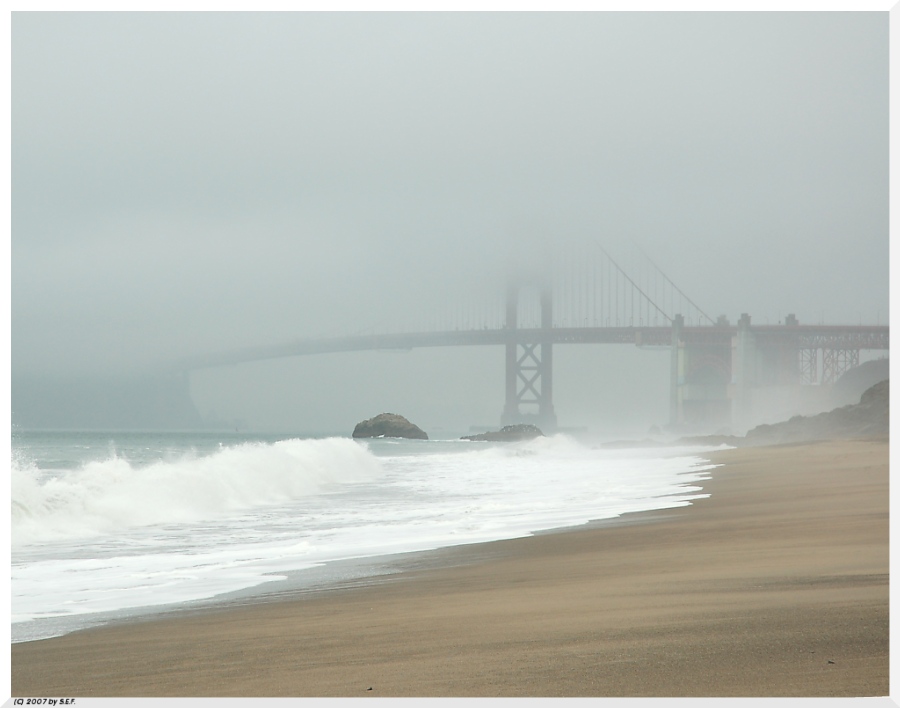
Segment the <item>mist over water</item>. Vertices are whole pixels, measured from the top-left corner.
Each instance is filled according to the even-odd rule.
[[[802,324],[888,322],[888,21],[886,13],[627,13],[297,13],[16,13],[12,19],[12,416],[21,426],[47,428],[242,428],[345,432],[361,419],[389,409],[447,430],[497,424],[503,403],[502,349],[413,352],[404,359],[377,352],[267,361],[192,372],[190,410],[184,390],[172,387],[165,407],[152,394],[169,386],[158,371],[179,358],[314,338],[437,326],[448,312],[503,299],[508,271],[515,262],[552,255],[579,262],[577,243],[599,243],[644,287],[634,256],[644,251],[707,314],[774,325],[793,312]],[[667,370],[646,352],[602,350],[564,360],[558,351],[560,423],[577,427],[618,423],[624,410],[645,428],[658,423],[669,394],[654,381]],[[619,315],[613,294],[589,312],[559,310],[560,324]],[[468,325],[498,324],[501,310]]]

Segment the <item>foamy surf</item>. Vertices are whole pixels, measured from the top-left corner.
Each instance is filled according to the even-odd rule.
[[[51,475],[43,474],[19,452],[12,460],[12,542],[14,546],[37,542],[68,540],[115,533],[130,528],[159,524],[188,523],[217,518],[232,512],[278,504],[321,492],[332,485],[373,479],[381,473],[380,462],[367,449],[346,438],[332,438],[317,440],[286,440],[273,443],[243,443],[202,457],[189,450],[179,459],[138,466],[112,452],[110,458],[89,462],[80,468]]]
[[[511,444],[381,440],[361,442],[343,438],[262,441],[217,445],[197,453],[187,437],[155,440],[153,446],[132,438],[129,451],[141,450],[141,460],[116,453],[126,445],[94,446],[92,456],[71,467],[50,469],[28,462],[28,441],[18,445],[13,465],[13,639],[18,641],[69,632],[108,612],[143,612],[154,606],[176,607],[261,585],[315,566],[323,570],[332,562],[524,536],[539,530],[573,526],[630,512],[682,506],[703,495],[699,484],[709,466],[701,455],[678,452],[663,457],[658,451],[597,450],[562,435]],[[77,438],[53,439],[40,440],[60,460]]]

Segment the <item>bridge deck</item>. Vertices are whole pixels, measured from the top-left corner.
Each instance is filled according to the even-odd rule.
[[[509,343],[592,344],[629,344],[641,346],[672,346],[673,329],[669,327],[639,327],[603,327],[511,329],[490,329],[455,331],[357,335],[319,339],[304,339],[277,345],[242,348],[230,351],[187,358],[178,362],[175,368],[185,370],[205,368],[278,358],[353,351],[400,350],[428,347],[504,345]],[[748,327],[758,344],[785,348],[808,349],[817,348],[887,350],[889,346],[889,326],[798,325],[764,325]],[[681,337],[684,341],[728,344],[739,330],[733,326],[706,326],[702,327],[683,327]]]

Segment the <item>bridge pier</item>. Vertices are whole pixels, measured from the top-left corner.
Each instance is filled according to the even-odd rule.
[[[750,329],[750,317],[748,313],[743,313],[738,323],[737,332],[734,336],[734,355],[732,367],[734,392],[733,396],[732,421],[740,429],[745,429],[749,427],[752,419],[752,403],[751,384],[756,362],[756,351],[753,335]]]
[[[744,312],[735,328],[722,321],[711,327],[686,328],[682,317],[676,314],[672,324],[672,352],[670,375],[670,426],[677,429],[715,430],[728,427],[737,432],[745,431],[757,425],[798,414],[810,414],[827,407],[830,389],[840,376],[859,364],[860,348],[882,348],[881,335],[864,331],[857,333],[841,328],[801,328],[795,316],[789,314],[782,325],[751,326],[751,317]]]
[[[674,428],[697,427],[704,429],[718,428],[729,424],[731,419],[731,402],[728,396],[728,384],[731,377],[732,359],[730,330],[722,322],[719,326],[686,329],[683,315],[675,315],[672,321],[672,334],[670,376],[670,426]]]

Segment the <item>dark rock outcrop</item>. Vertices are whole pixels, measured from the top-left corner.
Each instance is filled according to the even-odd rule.
[[[866,390],[861,396],[858,403],[844,406],[812,416],[796,416],[784,422],[760,425],[752,429],[744,436],[729,435],[725,434],[682,437],[671,443],[660,443],[652,440],[636,441],[618,441],[600,444],[600,448],[615,447],[649,447],[663,445],[727,445],[735,447],[745,447],[800,443],[835,439],[871,438],[888,440],[889,434],[889,380],[882,380]]]
[[[518,424],[505,426],[498,431],[494,431],[467,436],[464,436],[460,439],[478,441],[493,441],[506,442],[526,440],[544,436],[541,430],[535,426],[528,424]]]
[[[401,415],[390,413],[382,413],[370,419],[362,421],[356,425],[352,434],[352,438],[367,438],[384,437],[418,439],[428,440],[428,436],[423,430]]]
[[[831,395],[834,407],[858,403],[863,393],[876,384],[889,378],[889,362],[888,358],[884,358],[866,362],[845,372],[835,383]]]
[[[749,431],[745,437],[743,445],[766,445],[828,439],[838,439],[887,436],[889,432],[889,380],[884,380],[867,389],[862,395],[859,403],[845,406],[809,417],[796,416],[785,422],[769,425],[761,425]]]

